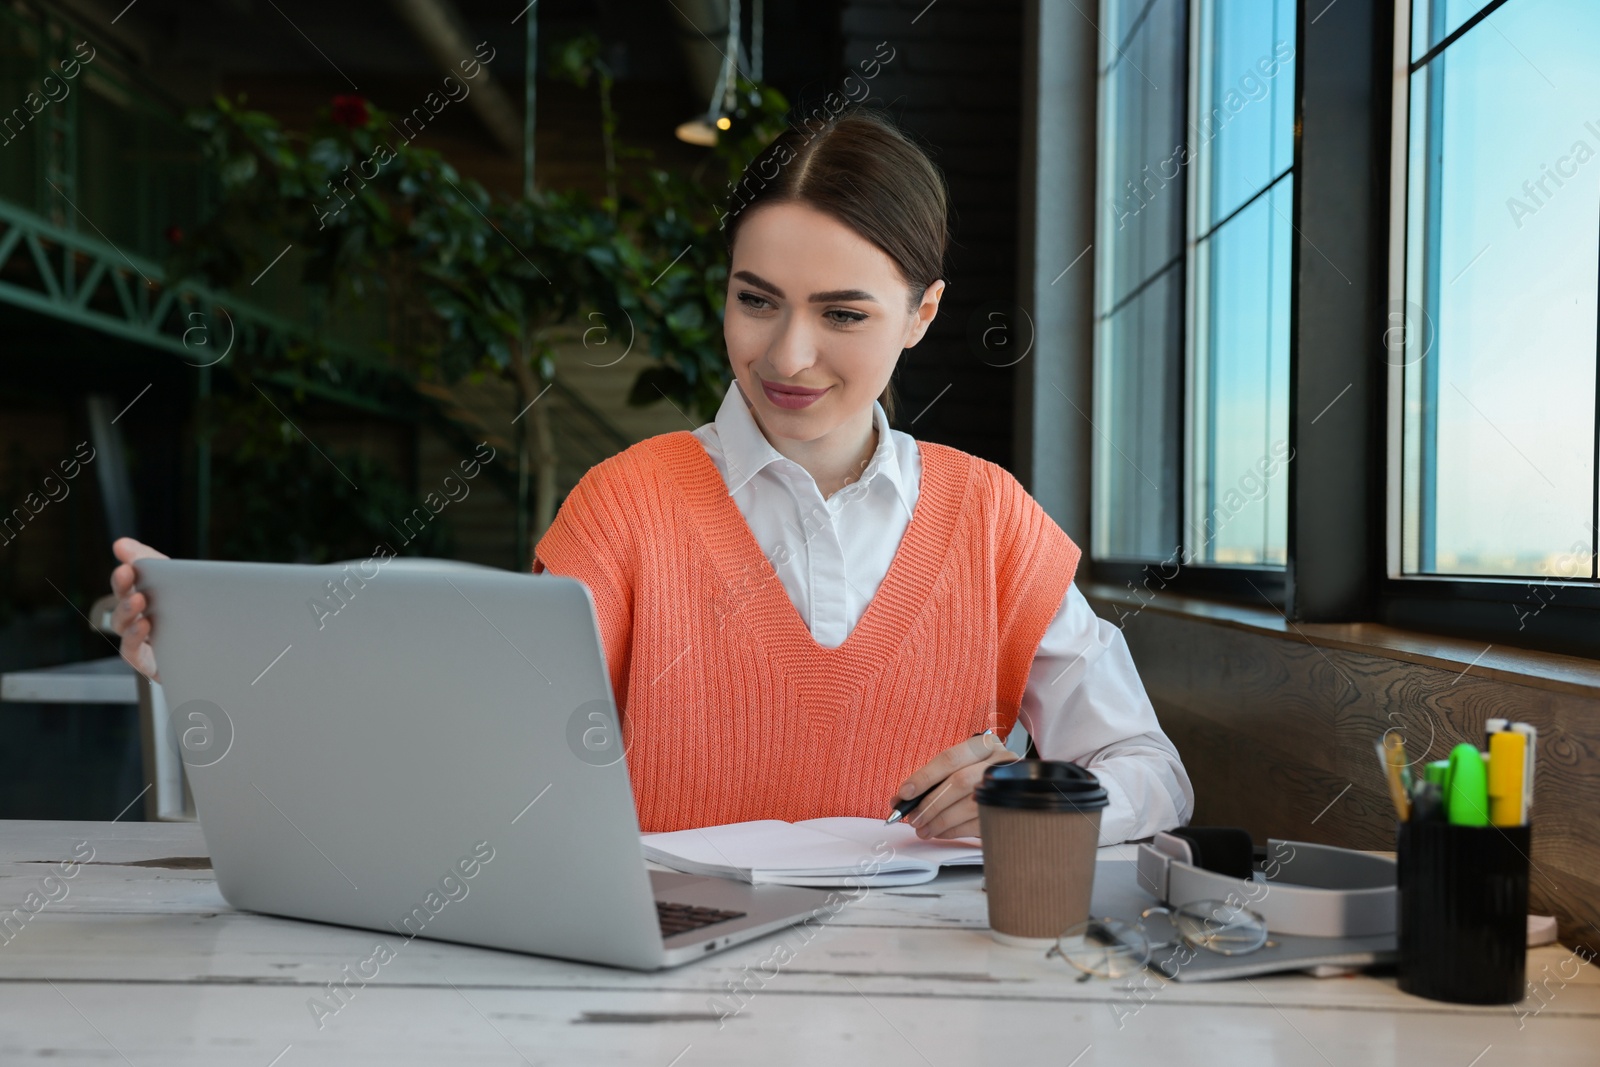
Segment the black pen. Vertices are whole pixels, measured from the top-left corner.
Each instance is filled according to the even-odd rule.
[[[940,781],[914,798],[907,800],[899,800],[895,802],[890,816],[886,818],[885,825],[893,824],[904,818],[923,801],[944,785],[944,781]],[[992,728],[970,736],[978,737],[995,732]]]

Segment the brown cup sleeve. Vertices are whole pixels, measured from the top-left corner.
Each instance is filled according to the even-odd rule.
[[[1025,938],[1053,938],[1089,917],[1101,812],[1049,812],[979,805],[989,922],[993,931]]]

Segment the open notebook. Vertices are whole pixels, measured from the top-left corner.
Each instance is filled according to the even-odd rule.
[[[932,880],[943,865],[982,865],[981,845],[977,838],[926,840],[917,838],[914,828],[902,824],[886,825],[877,819],[840,817],[790,823],[774,820],[761,820],[695,829],[642,835],[645,858],[684,873],[723,877],[753,883],[773,883],[801,886],[889,886],[914,884]]]

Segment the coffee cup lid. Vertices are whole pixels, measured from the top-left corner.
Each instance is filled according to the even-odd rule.
[[[1054,812],[1085,812],[1101,810],[1109,804],[1108,794],[1094,774],[1077,764],[1063,761],[1037,760],[1020,760],[988,768],[975,792],[977,802],[984,806]]]

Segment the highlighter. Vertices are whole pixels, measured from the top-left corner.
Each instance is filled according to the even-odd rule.
[[[1488,809],[1488,781],[1487,768],[1482,755],[1476,747],[1469,743],[1460,743],[1452,749],[1449,759],[1449,789],[1446,797],[1448,822],[1455,825],[1474,826],[1485,826],[1489,824]]]
[[[1537,731],[1534,726],[1521,722],[1515,722],[1510,725],[1509,730],[1525,737],[1525,760],[1523,778],[1523,789],[1524,793],[1523,808],[1524,824],[1531,823],[1532,805],[1533,801]]]
[[[1425,781],[1436,784],[1443,790],[1447,790],[1449,782],[1449,765],[1448,760],[1434,760],[1424,765],[1424,773]]]
[[[1492,825],[1505,827],[1522,825],[1526,820],[1524,809],[1524,778],[1527,737],[1519,733],[1506,730],[1491,734],[1489,741],[1490,758],[1488,772],[1489,817]]]
[[[1444,822],[1446,817],[1443,791],[1438,783],[1423,780],[1417,787],[1411,806],[1411,822]]]

